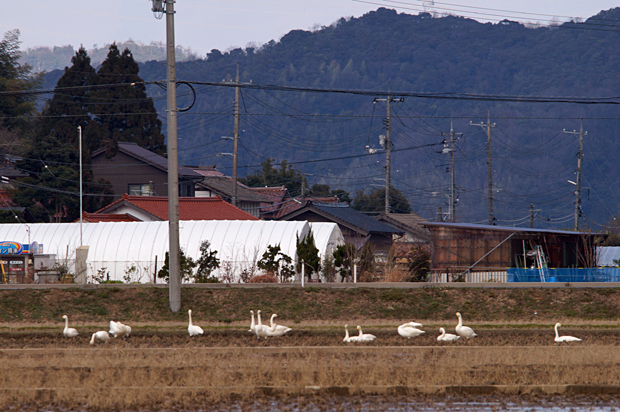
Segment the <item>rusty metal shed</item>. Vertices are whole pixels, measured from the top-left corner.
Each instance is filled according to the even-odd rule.
[[[528,268],[535,264],[531,251],[540,246],[544,252],[549,268],[563,268],[592,267],[596,266],[596,249],[594,245],[595,237],[604,235],[595,233],[514,227],[508,227],[474,224],[426,222],[422,224],[430,230],[432,239],[431,254],[431,270],[436,271],[455,272],[468,270],[477,271],[504,270],[508,268]]]

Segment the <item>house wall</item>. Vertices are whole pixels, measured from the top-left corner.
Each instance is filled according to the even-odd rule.
[[[92,168],[95,182],[101,178],[111,182],[114,195],[114,200],[121,198],[123,194],[128,193],[129,186],[134,184],[147,185],[152,182],[152,196],[168,196],[168,173],[150,165],[119,151],[114,157],[107,159],[104,153],[92,158]],[[179,197],[194,197],[194,181],[184,181],[181,175],[179,178]]]
[[[119,199],[123,194],[128,193],[128,188],[130,184],[148,184],[153,181],[153,195],[160,196],[167,196],[168,191],[167,184],[168,177],[166,172],[144,163],[119,151],[116,156],[108,159],[102,154],[97,156],[92,159],[92,164],[94,179],[95,182],[102,178],[112,183],[112,189],[114,193],[114,200]]]

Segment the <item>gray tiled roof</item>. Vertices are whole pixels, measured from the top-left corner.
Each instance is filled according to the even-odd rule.
[[[199,185],[214,191],[221,195],[228,197],[232,197],[232,179],[226,176],[205,176],[203,181],[200,182]],[[267,203],[271,202],[271,199],[258,193],[239,183],[237,185],[237,196],[239,200],[251,202],[263,203]]]
[[[379,221],[352,208],[347,203],[334,203],[332,204],[313,204],[309,206],[314,207],[322,212],[333,216],[343,221],[368,232],[383,233],[402,233],[402,231],[390,225]]]
[[[143,148],[135,143],[125,142],[119,142],[118,145],[119,151],[131,156],[148,164],[167,172],[168,168],[168,159],[155,153]],[[179,165],[178,168],[179,178],[202,180],[204,176],[184,166]],[[95,151],[92,155],[93,157],[99,155],[106,150],[103,148]]]

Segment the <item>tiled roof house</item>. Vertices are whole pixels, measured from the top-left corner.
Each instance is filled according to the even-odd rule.
[[[179,198],[179,220],[259,220],[258,218],[222,200],[218,195],[214,197],[204,198],[189,197]],[[122,216],[128,215],[140,221],[164,221],[168,220],[168,198],[156,196],[131,196],[125,194],[122,198],[103,208],[93,214],[89,214],[89,216],[102,214],[107,215],[113,214],[121,216],[119,218],[126,219]]]

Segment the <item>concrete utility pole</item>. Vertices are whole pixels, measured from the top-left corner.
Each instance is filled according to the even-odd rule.
[[[388,86],[388,91],[387,98],[383,99],[375,98],[373,104],[379,101],[385,101],[387,106],[386,129],[385,147],[386,153],[386,164],[385,193],[385,205],[384,209],[385,213],[390,213],[389,193],[390,189],[391,169],[391,109],[390,102],[404,102],[404,98],[395,99],[390,96],[389,88]]]
[[[175,0],[152,0],[153,6],[152,10],[157,16],[164,12],[163,2],[165,3],[166,25],[167,65],[167,138],[168,166],[169,238],[169,300],[170,308],[174,313],[181,310],[181,294],[179,230],[178,165],[177,126],[176,76],[174,24],[174,6]]]
[[[236,78],[235,93],[234,116],[234,128],[233,151],[233,186],[232,205],[236,207],[237,205],[237,192],[238,186],[237,182],[238,178],[237,172],[238,168],[238,150],[239,128],[239,86],[240,82],[239,71],[239,64],[237,61],[237,69]]]
[[[562,131],[565,133],[579,135],[579,143],[578,160],[576,172],[577,175],[575,185],[576,185],[575,196],[574,224],[574,230],[577,231],[579,224],[579,219],[581,207],[581,200],[580,196],[581,186],[581,174],[583,155],[583,137],[588,133],[583,131],[583,120],[582,118],[579,132],[574,131],[570,132],[565,130]]]
[[[452,223],[456,221],[455,216],[456,197],[455,182],[454,150],[455,135],[460,135],[461,137],[462,133],[455,133],[453,129],[453,123],[451,120],[450,138],[449,142],[450,146],[444,149],[442,153],[450,152],[450,166],[451,182],[450,186],[449,207],[449,219]]]
[[[488,166],[488,217],[489,225],[493,225],[495,220],[493,212],[493,190],[492,167],[491,140],[491,127],[495,127],[495,123],[491,124],[490,121],[490,114],[488,110],[487,124],[482,123],[476,124],[470,122],[470,125],[475,126],[479,126],[483,128],[486,126],[487,136],[487,154],[488,158],[487,162]]]

